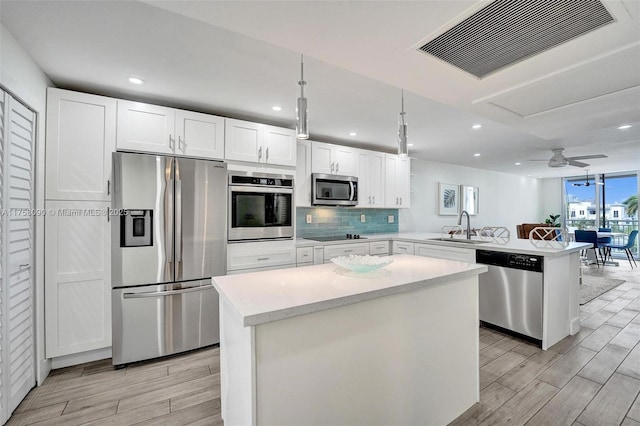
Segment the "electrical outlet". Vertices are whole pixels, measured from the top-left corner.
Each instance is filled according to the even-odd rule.
[[[360,222],[364,223],[366,220],[365,214],[361,214],[360,217]]]
[[[308,224],[312,223],[312,216],[311,214],[307,214],[306,217],[306,223]]]
[[[388,223],[394,223],[395,219],[393,215],[389,215],[388,218]]]

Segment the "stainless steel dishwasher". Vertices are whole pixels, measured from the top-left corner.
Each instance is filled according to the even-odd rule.
[[[483,250],[476,250],[476,263],[488,265],[488,272],[479,276],[479,315],[481,322],[501,328],[538,341],[542,341],[543,289],[543,273],[544,265],[543,256]]]

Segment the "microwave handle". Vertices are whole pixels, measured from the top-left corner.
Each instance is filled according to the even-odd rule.
[[[350,181],[349,183],[350,189],[350,194],[349,199],[350,201],[354,201],[355,194],[355,190],[354,183]]]

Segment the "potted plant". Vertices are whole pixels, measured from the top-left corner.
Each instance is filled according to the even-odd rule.
[[[560,227],[560,223],[556,222],[557,220],[561,215],[556,215],[550,214],[548,218],[546,219],[545,220],[545,224],[547,224],[553,227]]]

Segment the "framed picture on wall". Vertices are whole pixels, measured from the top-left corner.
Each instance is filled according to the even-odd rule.
[[[438,198],[439,196],[439,215],[457,215],[459,211],[459,186],[457,185],[444,183],[440,182],[439,185]]]
[[[469,215],[477,215],[479,206],[479,188],[477,187],[462,185],[460,185],[460,200],[461,210],[467,211]]]

